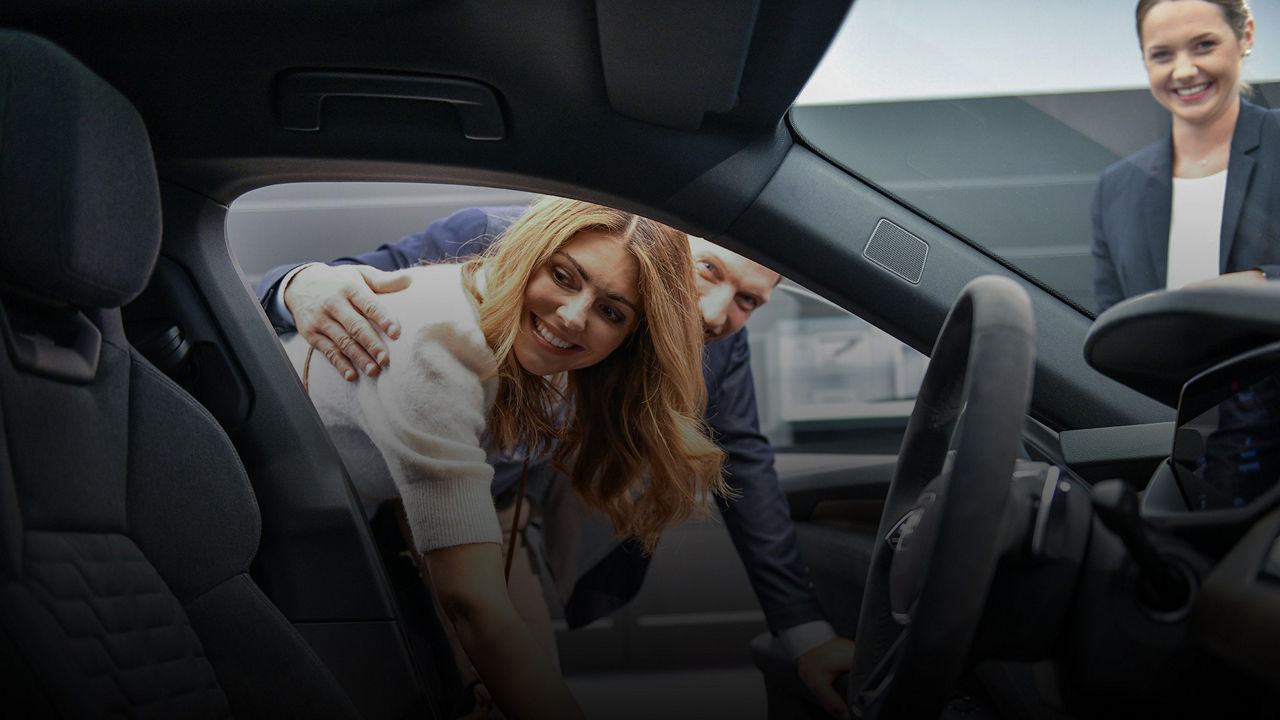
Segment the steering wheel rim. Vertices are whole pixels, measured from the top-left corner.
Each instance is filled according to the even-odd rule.
[[[934,718],[948,699],[962,673],[998,559],[1002,521],[1009,496],[1009,486],[1030,396],[1035,354],[1034,323],[1029,296],[1019,284],[1007,278],[986,275],[967,283],[950,309],[937,340],[905,434],[878,531],[879,542],[872,559],[861,609],[848,699],[855,714],[864,718]],[[911,550],[924,555],[907,626],[894,619],[890,595],[890,574],[895,553],[888,543],[903,517],[915,507],[929,506],[915,514],[934,513],[927,543]],[[946,462],[953,434],[957,442],[950,477],[936,481]],[[962,427],[956,428],[962,409],[966,416]],[[926,485],[930,485],[929,499],[921,498]]]

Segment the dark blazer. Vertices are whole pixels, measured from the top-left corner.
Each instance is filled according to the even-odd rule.
[[[1095,190],[1092,208],[1093,237],[1092,244],[1094,301],[1099,313],[1124,298],[1166,288],[1172,194],[1172,139],[1167,137],[1106,168]],[[1265,109],[1243,100],[1231,145],[1220,240],[1220,273],[1259,268],[1269,278],[1280,277],[1280,156],[1280,111]]]

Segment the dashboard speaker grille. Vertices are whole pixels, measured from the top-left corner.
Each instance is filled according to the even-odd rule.
[[[877,224],[864,249],[863,256],[915,285],[921,281],[929,246],[924,241],[883,217]]]

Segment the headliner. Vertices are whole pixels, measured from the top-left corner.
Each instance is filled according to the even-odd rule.
[[[450,181],[566,194],[664,209],[709,232],[725,227],[746,205],[776,168],[791,141],[780,122],[840,26],[850,3],[844,0],[796,4],[786,0],[723,0],[701,4],[662,0],[635,7],[624,0],[573,1],[279,0],[263,4],[239,1],[11,0],[0,12],[0,22],[36,32],[62,45],[131,98],[148,125],[162,178],[225,203],[252,187],[308,179]],[[478,82],[496,92],[506,133],[499,142],[463,138],[453,108],[445,104],[338,97],[326,98],[321,132],[285,131],[275,107],[282,72],[317,69],[425,74]],[[732,171],[730,197],[716,173]]]

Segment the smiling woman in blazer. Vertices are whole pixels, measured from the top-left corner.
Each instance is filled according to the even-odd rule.
[[[1241,99],[1248,87],[1241,79],[1242,59],[1250,53],[1254,35],[1254,22],[1245,0],[1140,0],[1136,9],[1137,28],[1152,96],[1172,114],[1172,135],[1105,169],[1093,199],[1093,284],[1098,313],[1125,298],[1155,290],[1179,288],[1226,274],[1226,280],[1257,280],[1280,276],[1280,157],[1280,112],[1264,109]]]

